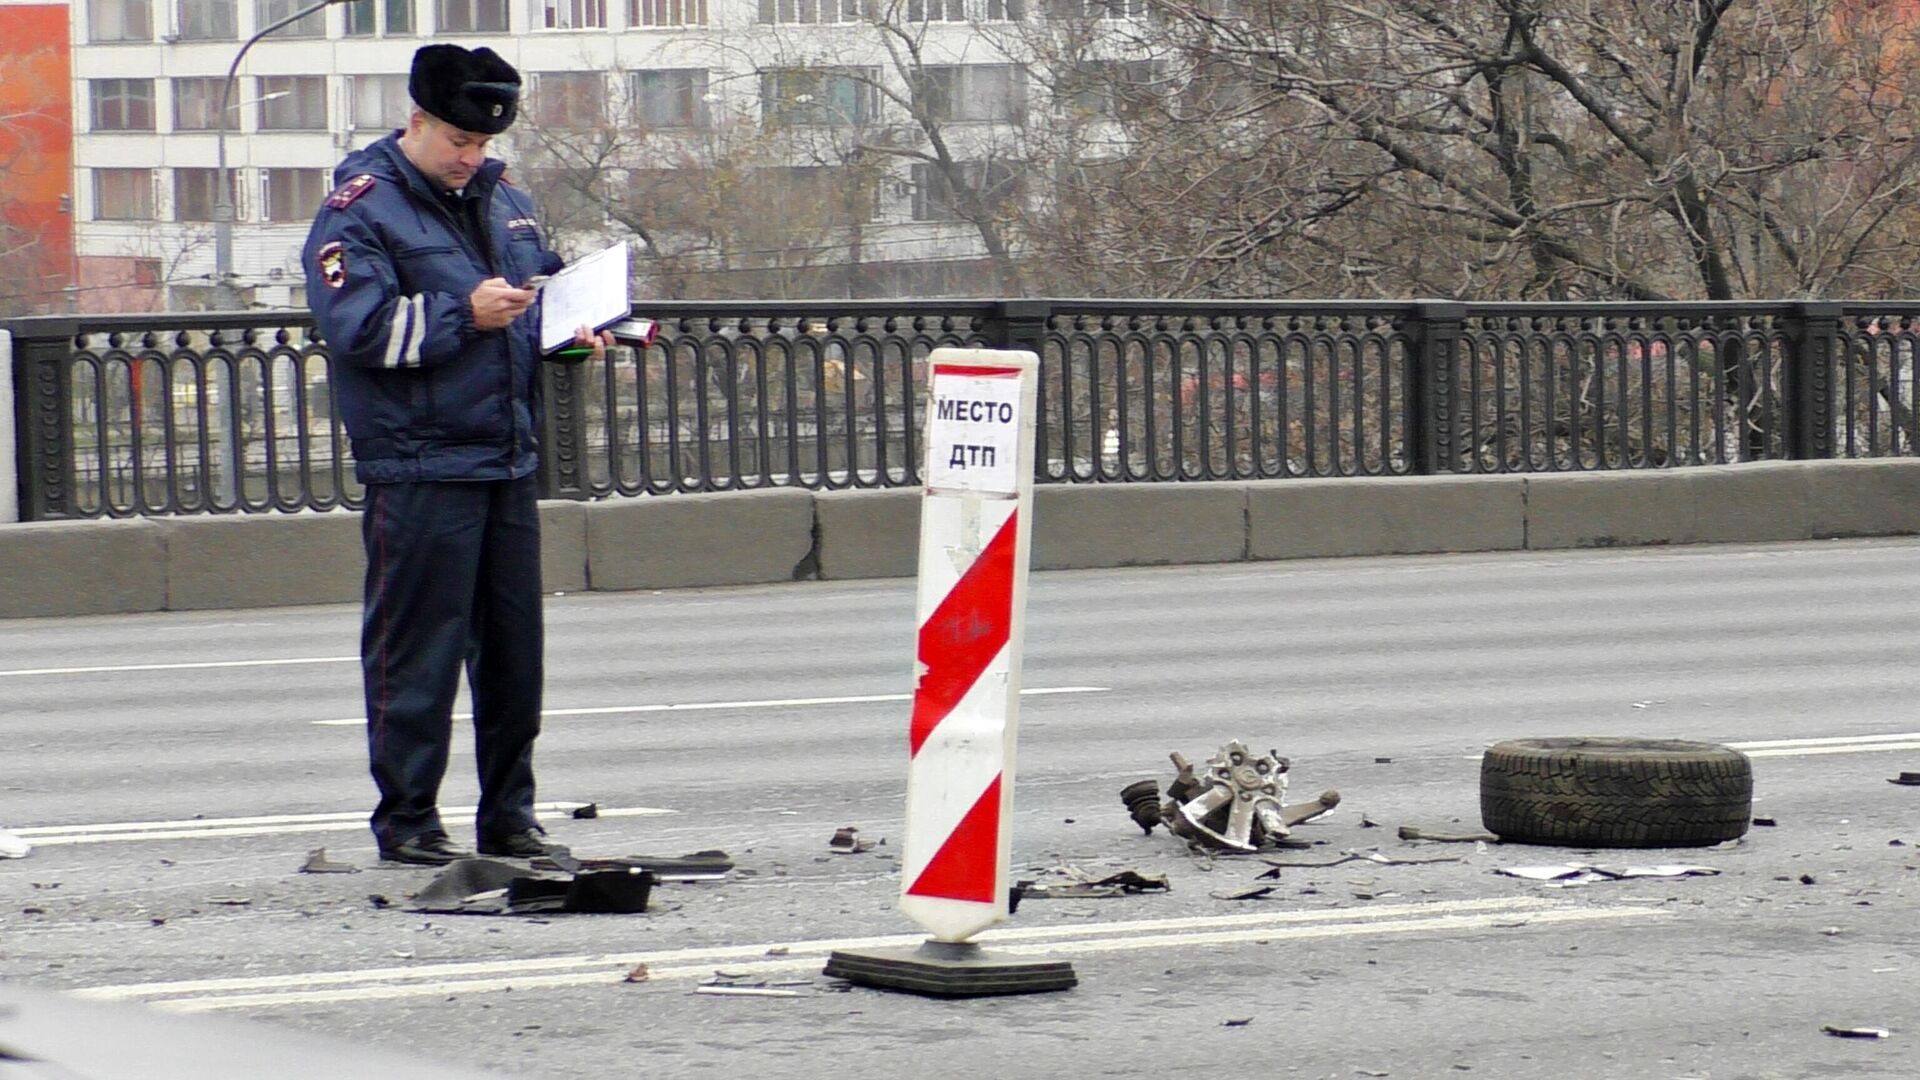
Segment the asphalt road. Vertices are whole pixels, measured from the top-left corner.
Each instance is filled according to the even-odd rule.
[[[1071,960],[1081,984],[1067,993],[952,1002],[837,987],[819,972],[825,950],[847,940],[915,936],[895,908],[913,616],[911,581],[556,596],[549,602],[549,716],[537,762],[555,836],[586,856],[726,849],[740,867],[726,882],[662,885],[647,915],[502,918],[411,914],[406,900],[433,872],[375,864],[355,663],[357,610],[344,606],[0,622],[0,823],[38,846],[28,859],[0,861],[0,979],[318,1032],[527,1077],[687,1076],[1634,1077],[1744,1078],[1920,1075],[1920,789],[1885,782],[1920,765],[1913,603],[1920,594],[1920,541],[1894,541],[1350,560],[1047,573],[1032,578],[1014,840],[1014,875],[1051,884],[1128,869],[1169,875],[1171,892],[1114,899],[1030,899],[988,943],[1005,953]],[[1477,752],[1504,737],[1641,734],[1735,743],[1753,753],[1759,826],[1730,848],[1628,853],[1401,842],[1394,826],[1477,828]],[[1331,863],[1351,851],[1458,862],[1284,867],[1268,882],[1257,859],[1199,859],[1163,832],[1144,838],[1117,799],[1128,781],[1170,778],[1169,750],[1200,760],[1231,737],[1293,758],[1293,799],[1336,788],[1344,801],[1279,861]],[[1719,875],[1555,887],[1494,874],[1495,868],[1569,861],[1707,864]],[[472,804],[470,740],[458,737],[444,805]],[[694,991],[717,971],[794,996],[715,996]],[[846,824],[883,843],[862,855],[831,854],[827,839]],[[297,874],[319,846],[362,873]],[[1838,1039],[1825,1025],[1887,1027],[1886,1040]],[[1257,883],[1278,886],[1263,900],[1220,899]]]

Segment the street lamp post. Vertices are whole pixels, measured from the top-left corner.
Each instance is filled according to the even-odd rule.
[[[226,139],[229,106],[238,69],[249,49],[262,38],[309,15],[346,0],[320,0],[256,32],[237,50],[222,88],[216,122],[217,173],[214,211],[215,235],[216,289],[219,305],[224,311],[240,308],[238,293],[234,286],[232,229],[235,213],[232,197],[231,172],[227,162]]]

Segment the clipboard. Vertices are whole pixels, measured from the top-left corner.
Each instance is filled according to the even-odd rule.
[[[542,353],[551,353],[573,343],[575,330],[585,324],[596,332],[631,316],[628,244],[621,242],[568,264],[540,285],[541,297],[540,345]]]

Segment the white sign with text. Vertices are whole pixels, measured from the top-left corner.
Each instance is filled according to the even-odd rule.
[[[935,363],[932,367],[929,404],[927,488],[931,491],[974,492],[1012,497],[1019,493],[1022,369],[970,363]]]

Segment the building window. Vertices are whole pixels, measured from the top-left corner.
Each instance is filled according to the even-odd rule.
[[[413,0],[349,0],[345,7],[345,36],[362,37],[380,34],[391,36],[412,35],[415,31]]]
[[[327,174],[324,170],[310,169],[273,168],[264,170],[263,186],[263,219],[269,222],[282,223],[311,221],[328,193]]]
[[[1148,12],[1148,0],[1042,0],[1042,10],[1049,19],[1108,19],[1145,18]]]
[[[258,126],[261,130],[327,130],[326,81],[325,76],[278,76],[258,78],[257,83],[260,100]]]
[[[438,0],[438,30],[449,33],[508,32],[508,0]]]
[[[233,40],[237,38],[237,0],[179,0],[178,15],[179,36],[185,40]]]
[[[179,168],[174,170],[174,219],[183,222],[205,222],[215,220],[218,168]],[[229,205],[237,205],[238,198],[237,170],[228,169]]]
[[[147,221],[155,219],[152,169],[137,168],[94,169],[94,220],[134,220]]]
[[[263,30],[311,5],[310,0],[255,0],[256,30]],[[298,20],[275,32],[276,38],[321,37],[325,35],[324,11],[317,11]]]
[[[846,126],[866,124],[875,120],[879,113],[878,68],[787,68],[763,72],[761,81],[763,118],[769,127],[802,126]]]
[[[923,68],[916,91],[930,119],[939,122],[1017,122],[1024,118],[1025,96],[1025,70],[1015,65],[934,65]]]
[[[863,11],[870,8],[872,0],[759,0],[758,22],[769,24],[859,23],[864,20]]]
[[[152,79],[90,79],[91,103],[91,128],[95,131],[155,131],[153,99],[154,83]]]
[[[152,41],[151,0],[94,0],[89,9],[89,41],[96,43]]]
[[[607,0],[531,0],[531,23],[537,29],[567,30],[572,29],[603,28],[607,26]]]
[[[176,78],[172,80],[173,100],[173,130],[178,131],[194,131],[215,130],[217,123],[221,96],[226,80],[218,77],[200,78]],[[230,131],[235,129],[234,118],[237,112],[229,102],[225,127]],[[236,86],[232,94],[237,101],[241,89]]]
[[[966,220],[961,211],[965,202],[957,194],[947,172],[930,163],[915,163],[913,167],[913,218],[917,221],[955,221]],[[959,164],[960,182],[977,196],[990,216],[1001,217],[1011,207],[1018,193],[1016,178],[1012,168],[1004,162],[964,162]]]
[[[630,26],[638,27],[703,26],[708,24],[708,0],[630,0],[628,17]]]
[[[634,122],[644,128],[705,128],[709,126],[708,92],[709,75],[706,69],[663,69],[632,72],[631,92],[634,109]]]
[[[605,84],[599,71],[536,73],[533,77],[533,113],[536,123],[547,128],[588,129],[600,125],[604,119]]]
[[[413,105],[408,90],[408,77],[402,74],[350,75],[351,122],[354,129],[389,129],[406,126]]]

